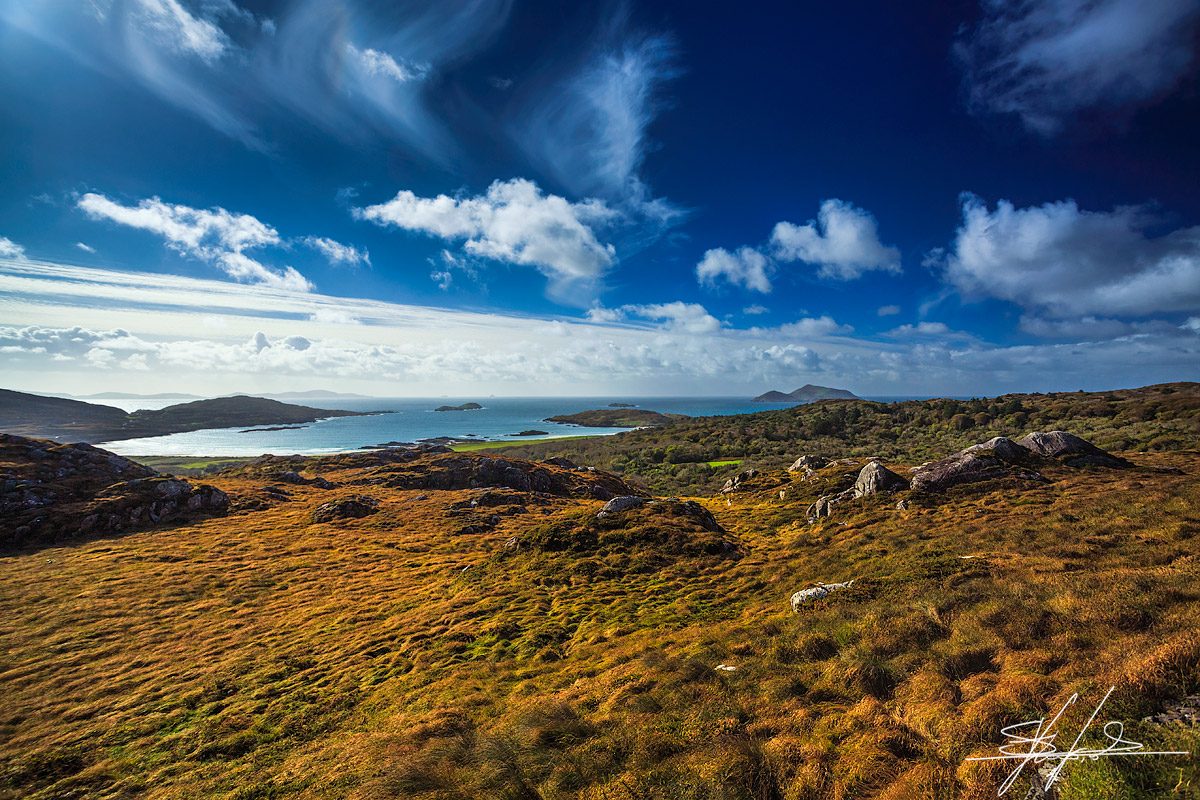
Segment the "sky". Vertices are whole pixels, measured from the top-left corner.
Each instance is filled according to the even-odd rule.
[[[801,3],[764,0],[739,8],[693,1],[407,0],[0,0],[0,386],[31,392],[263,392],[320,389],[386,396],[748,395],[818,383],[869,396],[992,396],[1006,392],[1100,390],[1200,378],[1200,4],[1190,0],[1076,0]]]

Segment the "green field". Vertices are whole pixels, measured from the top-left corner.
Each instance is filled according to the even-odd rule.
[[[718,467],[741,464],[743,459],[731,459],[729,460],[718,460],[706,462],[709,467]]]

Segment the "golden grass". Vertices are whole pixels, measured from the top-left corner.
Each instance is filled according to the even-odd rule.
[[[1161,749],[1198,751],[1197,731],[1139,721],[1168,701],[1200,689],[1200,453],[1129,456],[1143,468],[1127,471],[1061,469],[1048,486],[981,485],[896,510],[893,497],[854,501],[814,527],[799,521],[823,484],[780,473],[781,487],[708,504],[740,549],[717,555],[654,536],[652,516],[609,530],[591,520],[601,501],[550,499],[502,512],[494,530],[467,535],[447,507],[473,494],[354,486],[331,491],[293,485],[294,500],[257,511],[0,558],[0,797],[465,798],[992,798],[1006,770],[964,757],[994,754],[1001,726],[1052,713],[1075,691],[1082,699],[1063,719],[1072,736],[1111,684],[1118,687],[1104,713],[1126,722],[1127,737]],[[1064,797],[1101,789],[1126,797],[1198,798],[1197,759],[1128,759],[1064,772]],[[315,505],[358,492],[380,499],[379,514],[339,523],[310,524]],[[810,582],[853,579],[855,585],[792,615],[787,598]],[[548,531],[599,530],[595,540],[562,551],[534,546]],[[210,480],[236,497],[257,496],[263,478],[217,475]],[[350,468],[322,473],[337,482],[362,474]],[[1185,475],[1151,472],[1149,464],[1179,467]]]

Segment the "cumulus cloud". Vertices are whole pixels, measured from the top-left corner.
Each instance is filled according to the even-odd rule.
[[[733,254],[721,248],[709,249],[696,267],[696,276],[701,285],[714,286],[722,280],[734,285],[741,285],[747,289],[767,293],[771,291],[770,273],[772,269],[767,257],[760,252],[750,247],[741,247]]]
[[[971,105],[976,110],[1017,115],[1028,130],[1047,136],[1058,133],[1071,118],[1087,110],[1120,111],[1144,103],[1171,91],[1194,66],[1197,28],[1200,23],[1200,6],[1191,0],[1054,0],[1014,3],[1003,0],[983,0],[983,19],[956,42],[955,53],[963,67]]]
[[[17,259],[21,259],[25,257],[25,252],[24,248],[6,237],[0,236],[0,257]]]
[[[709,314],[702,305],[677,301],[669,303],[642,305],[626,305],[621,308],[627,314],[647,319],[666,321],[668,329],[693,334],[709,334],[720,330],[721,322]]]
[[[307,236],[301,239],[302,243],[320,252],[333,265],[357,266],[361,264],[371,265],[368,251],[358,249],[350,245],[345,245],[326,237]]]
[[[829,199],[822,202],[817,218],[801,226],[785,221],[776,223],[767,246],[756,248],[744,246],[732,253],[722,248],[709,249],[695,269],[700,285],[714,286],[722,281],[754,291],[770,293],[778,263],[801,262],[817,267],[818,276],[838,280],[852,280],[870,271],[901,272],[899,249],[883,245],[879,238],[876,220],[870,213],[845,201]]]
[[[249,215],[232,213],[220,207],[204,210],[164,202],[156,197],[142,200],[135,206],[124,206],[100,194],[88,193],[78,199],[77,206],[93,219],[103,219],[131,227],[156,233],[164,238],[168,246],[180,253],[213,263],[235,279],[292,291],[308,291],[313,288],[311,283],[290,266],[281,271],[274,270],[244,254],[247,249],[281,244],[277,230]]]
[[[747,315],[759,315],[769,313],[769,309],[759,304],[753,304],[742,308],[742,314]]]
[[[945,337],[953,334],[952,330],[945,323],[934,321],[922,321],[916,325],[908,324],[902,325],[890,331],[886,335],[896,338],[929,337]]]
[[[881,317],[899,314],[901,310],[900,306],[892,304],[894,305],[886,305],[882,306],[877,309],[877,315]]]
[[[844,335],[852,333],[854,329],[852,326],[839,324],[831,317],[826,314],[818,318],[803,318],[795,322],[784,324],[774,329],[779,335],[798,338],[810,338],[830,336],[835,334]]]
[[[870,213],[847,202],[836,199],[822,201],[817,219],[800,226],[785,221],[777,224],[771,235],[771,247],[776,258],[782,262],[798,261],[817,266],[819,276],[841,280],[851,280],[859,277],[866,272],[875,270],[894,273],[901,272],[899,249],[883,245],[879,238],[876,219]]]
[[[561,300],[578,300],[579,295],[589,293],[617,260],[614,247],[600,242],[593,227],[607,223],[614,214],[602,201],[588,200],[574,204],[559,196],[543,194],[535,183],[522,179],[494,182],[484,195],[459,199],[443,195],[424,199],[405,189],[387,203],[352,209],[356,218],[427,234],[451,241],[464,240],[463,251],[473,256],[535,267],[550,279],[550,294]]]
[[[1062,317],[1102,314],[1144,316],[1157,313],[1190,311],[1200,308],[1200,226],[1180,229],[1159,237],[1149,237],[1145,231],[1156,221],[1149,208],[1125,205],[1110,212],[1086,212],[1071,199],[1017,210],[1009,201],[1000,201],[993,212],[978,196],[963,195],[963,220],[950,251],[935,255],[932,261],[940,265],[947,280],[968,296],[990,296],[1011,301],[1024,307]]]

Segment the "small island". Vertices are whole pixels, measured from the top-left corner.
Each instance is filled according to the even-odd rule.
[[[479,410],[483,408],[483,406],[477,403],[469,402],[458,406],[450,406],[446,405],[440,406],[434,410],[438,412],[460,411],[473,410]]]
[[[678,420],[687,419],[687,415],[673,414],[664,414],[654,411],[638,409],[600,409],[547,418],[545,421],[588,427],[603,427],[632,428],[667,425]]]
[[[509,436],[543,436],[548,435],[548,431],[534,430],[525,430],[518,433],[513,434],[509,434]]]
[[[634,404],[620,402],[609,403],[609,408],[634,408],[637,406]]]
[[[804,404],[829,399],[845,399],[849,400],[862,399],[847,390],[808,384],[790,393],[785,393],[772,390],[753,398],[753,402],[786,403]]]

